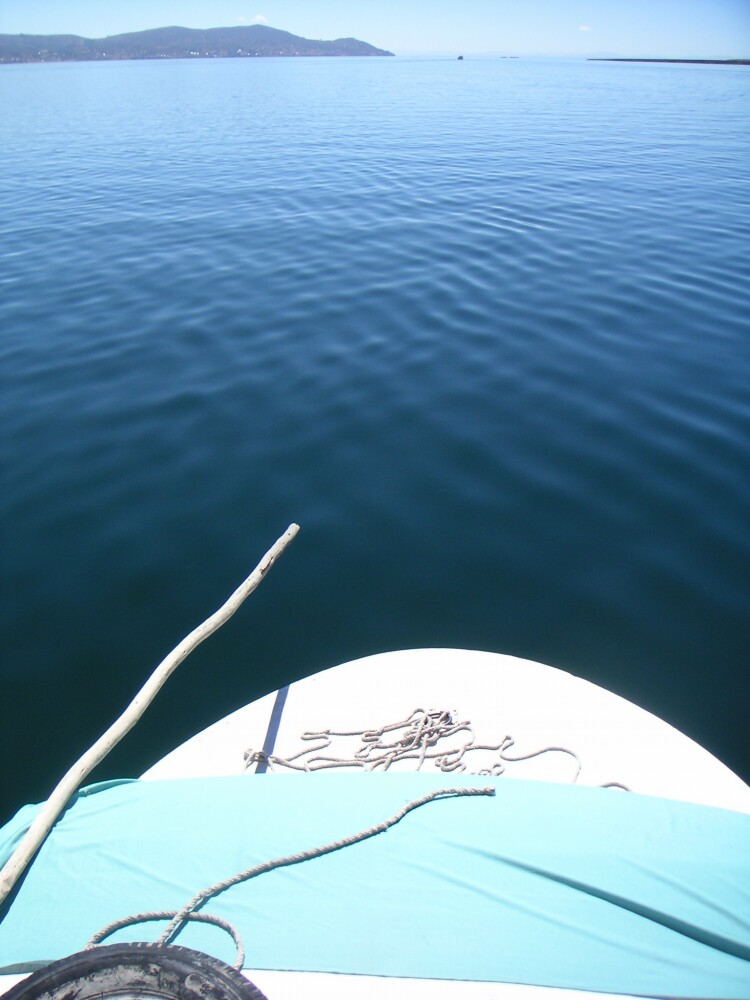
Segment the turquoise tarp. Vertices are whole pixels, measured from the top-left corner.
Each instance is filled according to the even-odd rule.
[[[245,937],[248,968],[523,983],[663,997],[750,998],[750,816],[609,790],[465,776],[328,774],[251,776],[95,785],[72,805],[53,831],[0,924],[0,967],[50,960],[81,949],[95,930],[128,913],[179,908],[201,888],[257,863],[345,837],[389,817],[406,803],[437,787],[494,785],[496,797],[447,798],[421,807],[384,834],[324,857],[269,873],[225,892],[204,909],[231,921]],[[176,941],[233,960],[233,944],[218,929],[192,924]],[[0,855],[4,860],[38,808],[29,806],[0,832]],[[116,934],[114,940],[154,940],[160,927],[151,924]]]

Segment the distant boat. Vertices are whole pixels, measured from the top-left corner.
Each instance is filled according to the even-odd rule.
[[[459,61],[463,60],[463,55],[460,55],[457,57]]]

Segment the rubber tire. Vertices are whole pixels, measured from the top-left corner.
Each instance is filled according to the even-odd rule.
[[[36,971],[5,994],[4,1000],[93,1000],[97,998],[130,998],[168,1000],[266,1000],[263,993],[234,968],[201,952],[177,946],[166,946],[149,943],[124,943],[97,947],[68,956]]]

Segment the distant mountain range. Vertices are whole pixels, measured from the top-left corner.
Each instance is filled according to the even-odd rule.
[[[10,63],[152,59],[228,58],[285,56],[290,57],[336,56],[390,56],[394,54],[353,38],[344,38],[328,41],[306,39],[265,25],[254,25],[200,30],[180,27],[168,27],[93,39],[72,35],[18,35],[0,34],[0,63]]]

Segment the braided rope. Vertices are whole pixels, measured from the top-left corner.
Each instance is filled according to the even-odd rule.
[[[98,931],[89,941],[84,950],[92,949],[118,930],[131,925],[153,921],[170,921],[177,916],[178,910],[170,911],[150,911],[126,917],[113,922]],[[244,944],[239,933],[232,924],[220,917],[214,915],[198,913],[190,913],[183,918],[187,921],[196,921],[215,925],[226,931],[233,939],[236,945],[237,953],[234,966],[237,970],[241,970],[245,957],[245,949]]]
[[[575,772],[570,783],[576,784],[582,772],[582,760],[576,752],[564,746],[554,745],[545,746],[522,755],[512,756],[509,752],[515,745],[515,740],[507,734],[498,743],[478,743],[471,722],[462,719],[453,711],[415,709],[405,719],[376,728],[348,731],[331,729],[304,732],[301,736],[302,741],[311,745],[287,757],[248,749],[244,754],[245,771],[261,760],[270,771],[285,769],[308,773],[339,768],[357,768],[368,772],[389,770],[393,765],[408,761],[415,761],[414,770],[420,771],[427,760],[438,770],[444,773],[456,772],[498,777],[506,772],[506,765],[528,761],[550,753],[567,755],[575,763]],[[331,747],[336,737],[360,737],[360,744],[350,756],[334,756]],[[467,766],[469,756],[478,751],[495,754],[485,767],[469,773]],[[457,745],[446,746],[447,740],[461,733],[466,734]],[[629,788],[618,782],[608,782],[601,787]]]
[[[196,912],[206,902],[232,886],[279,868],[293,865],[317,858],[355,844],[384,832],[396,824],[410,812],[434,800],[450,797],[483,796],[495,796],[495,789],[489,786],[481,788],[452,788],[435,790],[416,800],[409,802],[388,819],[357,833],[321,846],[258,864],[246,870],[203,889],[178,911],[153,911],[123,918],[104,927],[93,936],[86,947],[93,948],[115,931],[131,924],[156,920],[170,920],[168,926],[157,941],[159,945],[167,946],[183,928],[186,922],[194,920],[215,924],[228,932],[233,938],[237,946],[238,955],[234,967],[240,970],[244,964],[245,950],[239,934],[233,926],[221,918]]]

